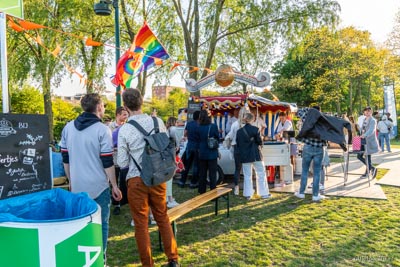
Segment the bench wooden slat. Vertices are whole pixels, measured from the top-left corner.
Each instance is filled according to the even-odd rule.
[[[218,198],[227,195],[226,201],[227,203],[227,217],[229,217],[229,194],[233,188],[227,187],[227,183],[222,185],[218,186],[214,189],[206,192],[184,202],[175,207],[168,210],[167,213],[174,232],[175,238],[177,238],[176,233],[177,233],[176,228],[176,220],[193,210],[202,205],[212,200],[216,199],[215,206],[215,216],[218,212]],[[159,231],[159,242],[160,250],[162,250],[161,236]]]
[[[213,190],[207,192],[203,194],[197,196],[184,202],[177,206],[168,210],[168,215],[171,223],[172,222],[176,220],[198,207],[206,203],[219,197],[227,194],[231,192],[233,188],[223,187],[218,187]]]

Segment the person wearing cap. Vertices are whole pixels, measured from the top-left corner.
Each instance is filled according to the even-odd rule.
[[[390,116],[392,115],[388,112],[386,113],[387,119],[387,120],[393,123],[393,121],[391,117]]]
[[[287,114],[284,112],[279,112],[279,122],[277,127],[275,131],[275,135],[274,136],[276,140],[283,140],[285,131],[293,131],[293,126],[291,121],[287,119]],[[293,169],[295,168],[295,164],[296,160],[295,159],[297,152],[297,145],[295,144],[291,144],[290,147],[290,152],[291,164],[293,165]],[[279,184],[275,184],[275,188],[276,187],[284,186],[285,184],[283,180],[283,177],[281,177],[281,181]]]
[[[391,152],[389,136],[390,130],[392,126],[393,128],[393,123],[388,120],[387,115],[383,115],[380,121],[378,122],[377,129],[379,133],[378,136],[380,142],[381,148],[381,152],[384,152],[384,147],[386,142],[386,147],[388,152]]]
[[[373,113],[372,108],[368,106],[363,111],[365,118],[362,124],[361,131],[361,138],[364,139],[361,149],[363,152],[357,154],[357,158],[365,165],[367,166],[365,173],[359,178],[368,178],[370,174],[374,179],[376,176],[376,172],[377,172],[376,168],[372,166],[371,155],[378,152],[379,148],[377,139],[376,134],[376,128],[377,124],[375,119],[373,118],[372,113]]]

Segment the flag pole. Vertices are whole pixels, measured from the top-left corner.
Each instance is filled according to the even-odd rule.
[[[7,52],[6,31],[6,14],[2,12],[0,12],[0,56],[1,60],[0,64],[1,68],[1,74],[2,96],[2,109],[3,113],[8,113],[9,111],[9,104],[8,83],[7,58]]]
[[[115,28],[115,41],[116,45],[115,54],[116,69],[117,69],[119,58],[120,60],[120,34],[119,15],[119,2],[118,0],[114,0],[113,3],[114,10]],[[116,107],[120,107],[122,105],[121,102],[121,87],[119,84],[116,89]]]

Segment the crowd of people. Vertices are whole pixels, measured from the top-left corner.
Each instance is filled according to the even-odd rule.
[[[132,218],[131,224],[135,227],[135,239],[143,266],[154,266],[148,229],[149,221],[158,225],[168,262],[167,266],[178,266],[178,249],[166,210],[179,205],[172,195],[172,180],[155,186],[147,186],[142,182],[140,168],[133,162],[141,162],[141,156],[145,148],[144,135],[131,124],[126,122],[132,120],[138,122],[145,131],[152,132],[154,125],[152,117],[156,118],[160,132],[164,132],[174,140],[176,156],[181,155],[184,167],[177,185],[185,188],[190,173],[189,189],[197,189],[199,194],[206,193],[208,184],[211,191],[217,186],[217,163],[220,156],[218,145],[220,141],[220,130],[212,121],[211,111],[205,109],[193,112],[193,120],[186,123],[183,136],[187,143],[184,153],[179,153],[180,141],[176,132],[177,121],[176,117],[169,117],[165,125],[155,112],[149,115],[142,112],[143,98],[138,89],[126,89],[122,95],[123,106],[116,109],[115,120],[106,124],[102,122],[105,109],[103,101],[98,94],[87,94],[81,100],[83,113],[64,127],[60,144],[66,176],[70,182],[70,191],[75,192],[86,192],[101,206],[103,245],[104,256],[106,254],[110,208],[112,203],[114,215],[120,215],[121,205],[128,204]],[[243,172],[243,196],[248,200],[255,198],[267,199],[271,198],[266,178],[266,168],[262,156],[263,134],[266,126],[257,109],[236,108],[229,117],[227,123],[224,144],[230,148],[235,167],[234,178],[234,195],[240,195],[239,180]],[[327,141],[339,139],[322,132],[326,124],[337,126],[341,124],[334,120],[326,119],[321,127],[312,127],[324,115],[318,106],[301,109],[297,112],[301,128],[297,138],[302,144],[302,170],[299,190],[294,193],[296,197],[304,200],[310,166],[313,164],[312,201],[320,201],[324,199],[324,167],[330,164],[326,148]],[[344,129],[342,138],[347,140],[352,136],[359,135],[363,141],[361,150],[356,156],[367,168],[362,178],[376,177],[376,170],[371,161],[371,155],[384,150],[390,151],[389,135],[393,126],[389,114],[384,114],[377,123],[373,115],[372,108],[366,107],[356,124],[353,117],[342,116],[344,120],[349,126]],[[279,112],[279,121],[273,136],[275,140],[282,140],[288,131],[293,131],[293,124],[285,112]],[[293,148],[291,158],[294,165],[297,150]],[[253,184],[253,168],[255,172],[256,181],[255,190]]]

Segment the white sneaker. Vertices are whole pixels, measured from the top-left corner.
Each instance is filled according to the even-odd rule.
[[[295,197],[302,199],[306,198],[305,197],[305,194],[302,194],[298,192],[296,192],[294,193]]]
[[[239,185],[236,185],[234,188],[234,195],[239,195]]]
[[[284,187],[285,185],[285,183],[284,182],[280,183],[274,184],[274,187]]]
[[[266,195],[261,196],[262,199],[267,199],[272,198],[272,195],[270,194]]]
[[[132,218],[130,225],[133,227],[135,226],[134,221]]]
[[[167,202],[167,206],[168,208],[172,208],[177,206],[180,204],[176,202],[175,199],[173,201]]]
[[[157,223],[152,215],[151,217],[150,215],[150,224],[152,225],[156,225]]]
[[[326,197],[322,195],[319,194],[318,196],[314,196],[312,197],[312,201],[320,201],[326,199]]]

